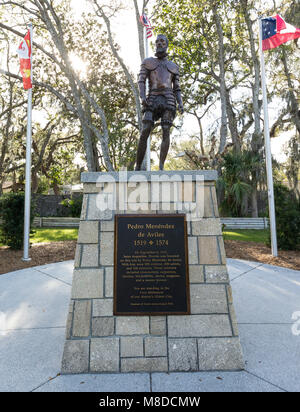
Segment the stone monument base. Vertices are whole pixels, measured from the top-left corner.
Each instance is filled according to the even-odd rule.
[[[66,339],[62,362],[62,374],[87,373],[167,372],[186,371],[243,370],[244,365],[231,291],[226,265],[226,260],[216,197],[215,182],[217,175],[214,171],[182,171],[178,172],[148,172],[88,173],[81,175],[84,186],[84,196],[75,261],[71,299],[67,323]],[[114,218],[115,214],[186,214],[187,220],[190,305],[190,315],[138,316],[114,316]]]

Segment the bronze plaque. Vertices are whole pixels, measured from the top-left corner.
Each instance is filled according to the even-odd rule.
[[[114,293],[114,315],[185,315],[190,314],[190,302],[189,291],[187,235],[185,215],[116,215],[115,220],[115,230]]]

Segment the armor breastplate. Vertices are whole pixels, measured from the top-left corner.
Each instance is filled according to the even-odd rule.
[[[165,59],[152,58],[148,58],[143,61],[139,77],[139,82],[143,84],[148,76],[150,83],[150,93],[153,91],[158,94],[162,93],[167,90],[172,90],[175,77],[179,75],[178,66],[172,62]]]
[[[159,64],[154,70],[150,72],[149,78],[150,80],[150,91],[155,90],[167,89],[171,89],[172,88],[172,84],[173,74],[167,69],[166,65],[162,64]]]

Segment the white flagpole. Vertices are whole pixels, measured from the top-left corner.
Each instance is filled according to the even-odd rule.
[[[262,17],[259,20],[259,44],[261,63],[261,74],[263,97],[264,119],[264,129],[265,147],[266,165],[267,177],[268,195],[269,211],[270,221],[271,239],[272,255],[276,258],[278,255],[277,240],[276,225],[275,206],[274,195],[273,178],[272,165],[271,146],[270,142],[269,121],[268,109],[267,92],[266,84],[265,67],[264,56],[262,48]]]
[[[146,160],[146,169],[147,171],[151,171],[151,136],[150,134],[147,141]],[[145,57],[148,58],[149,56],[149,44],[147,36],[147,27],[144,27],[145,41]],[[146,85],[146,95],[148,95],[149,89],[149,84],[147,80]]]
[[[32,87],[28,92],[28,97],[27,120],[27,128],[26,151],[26,169],[25,178],[26,182],[25,189],[25,194],[24,217],[24,252],[22,260],[27,262],[31,260],[29,256],[30,238],[30,221],[31,199],[31,155],[32,133]],[[33,75],[32,58],[33,50],[32,46],[33,40],[33,27],[31,22],[29,25],[31,44],[31,83],[33,80]]]

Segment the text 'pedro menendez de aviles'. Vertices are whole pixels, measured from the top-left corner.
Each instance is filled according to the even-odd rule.
[[[141,166],[144,158],[147,146],[147,141],[156,120],[161,119],[162,133],[162,139],[159,169],[163,170],[170,143],[170,129],[173,123],[176,113],[176,101],[177,101],[180,113],[183,114],[183,105],[181,95],[179,79],[179,70],[177,65],[167,59],[168,39],[163,35],[158,35],[156,41],[156,58],[152,57],[144,60],[141,66],[141,70],[139,74],[139,85],[140,97],[142,101],[144,115],[143,118],[143,128],[141,134],[137,153],[136,170],[141,170]],[[149,79],[149,94],[146,98],[146,80]]]

